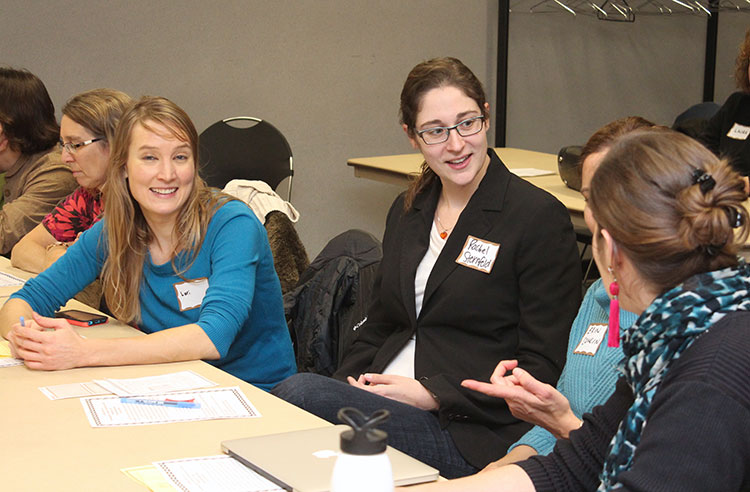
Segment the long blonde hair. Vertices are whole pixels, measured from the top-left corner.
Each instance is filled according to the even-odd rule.
[[[176,242],[171,257],[172,266],[180,275],[188,269],[200,250],[206,229],[214,211],[232,198],[211,190],[198,175],[198,134],[189,116],[178,106],[166,98],[149,96],[144,96],[124,113],[117,127],[111,148],[108,175],[104,188],[106,198],[104,212],[109,254],[105,262],[102,273],[104,292],[108,308],[119,319],[128,323],[140,321],[140,307],[139,296],[143,275],[143,269],[148,247],[154,237],[138,204],[130,192],[126,175],[126,168],[133,129],[137,124],[152,132],[156,126],[164,127],[177,139],[188,143],[192,152],[195,169],[192,189],[176,220],[174,231]],[[177,255],[183,251],[188,255],[180,255],[180,264],[177,264]]]

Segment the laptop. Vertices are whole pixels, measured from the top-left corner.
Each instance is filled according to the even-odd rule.
[[[346,425],[337,425],[318,428],[225,441],[221,443],[223,452],[231,456],[286,490],[297,492],[330,492],[331,478],[337,455],[340,449],[340,433],[350,427]],[[439,471],[389,446],[386,452],[390,460],[396,486],[407,485],[437,480]]]

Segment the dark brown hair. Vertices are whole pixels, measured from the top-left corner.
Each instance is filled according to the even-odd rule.
[[[743,205],[745,197],[743,180],[724,160],[720,160],[704,147],[688,136],[666,129],[636,130],[613,143],[593,177],[589,202],[594,217],[599,226],[609,232],[617,246],[631,261],[643,279],[662,292],[674,287],[695,274],[720,269],[736,264],[738,248],[748,235],[748,214]],[[703,189],[694,179],[695,172],[709,174],[715,185]],[[732,228],[739,214],[742,224],[739,229]]]
[[[32,154],[47,150],[56,144],[59,138],[59,126],[56,120],[54,106],[45,86],[40,79],[33,74],[25,70],[19,70],[7,67],[0,67],[0,123],[9,142],[11,148],[24,154]]]
[[[486,96],[482,85],[473,72],[458,59],[449,57],[441,57],[428,60],[420,63],[413,68],[408,75],[401,92],[400,101],[400,123],[406,126],[408,134],[412,138],[416,137],[415,129],[417,116],[423,96],[432,89],[449,86],[457,87],[467,96],[475,101],[484,116],[490,117],[485,106]],[[410,208],[415,197],[435,179],[436,175],[425,162],[417,179],[412,182],[406,194],[404,205],[405,211]]]
[[[743,92],[750,93],[750,77],[748,71],[750,64],[750,29],[747,29],[744,40],[740,47],[735,63],[735,81],[738,88]]]

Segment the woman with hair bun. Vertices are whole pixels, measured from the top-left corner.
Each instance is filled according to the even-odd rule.
[[[746,383],[750,368],[750,268],[735,255],[748,235],[748,215],[743,203],[745,196],[741,176],[691,138],[668,130],[648,130],[624,136],[612,146],[592,179],[589,203],[596,225],[593,240],[594,256],[606,286],[622,308],[639,314],[638,320],[620,338],[625,356],[619,367],[623,374],[609,400],[584,416],[582,427],[557,442],[553,453],[461,479],[407,490],[474,490],[554,491],[573,490],[750,491],[750,386]]]

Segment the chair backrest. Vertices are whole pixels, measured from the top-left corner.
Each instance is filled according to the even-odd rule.
[[[293,158],[291,149],[286,139],[280,131],[267,121],[252,117],[232,117],[214,123],[199,135],[201,175],[208,185],[222,189],[231,179],[263,180],[275,190],[285,178],[289,178],[287,201],[291,200],[293,169]],[[252,126],[240,127],[229,124],[233,122],[251,122]]]

